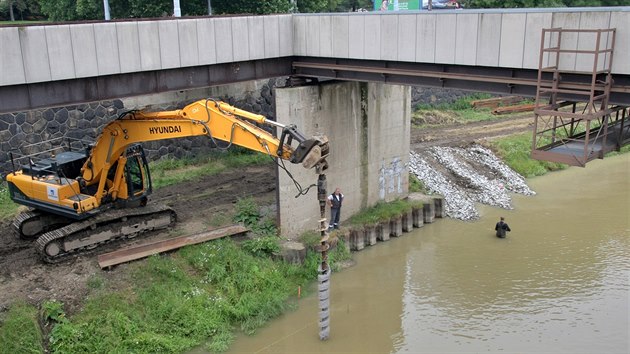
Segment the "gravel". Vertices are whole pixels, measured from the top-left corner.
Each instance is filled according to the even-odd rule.
[[[430,192],[442,195],[445,201],[445,212],[450,217],[463,220],[473,220],[479,218],[479,214],[475,206],[476,202],[506,209],[512,209],[510,193],[516,193],[526,195],[536,194],[527,185],[524,178],[507,166],[489,150],[479,145],[473,145],[466,148],[442,147],[431,147],[424,156],[412,151],[410,158],[410,172],[417,176]]]

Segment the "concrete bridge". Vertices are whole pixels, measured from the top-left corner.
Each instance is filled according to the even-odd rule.
[[[121,21],[0,28],[0,112],[11,112],[212,86],[287,75],[339,79],[321,84],[275,90],[276,120],[297,125],[307,134],[323,133],[329,136],[332,152],[328,177],[330,191],[339,185],[346,196],[342,219],[381,200],[390,200],[406,195],[408,188],[410,117],[410,85],[449,87],[488,92],[536,95],[542,28],[600,29],[617,28],[611,70],[615,81],[610,94],[611,102],[630,104],[630,7],[618,8],[498,10],[382,13],[354,13]],[[23,143],[35,143],[63,135],[76,127],[76,116],[84,113],[62,111],[49,114],[0,115],[0,124],[9,128],[0,132],[3,141],[0,162],[8,162],[8,151],[19,150]],[[296,193],[293,181],[280,172],[278,192],[282,197],[279,209],[283,235],[291,237],[318,224],[319,209],[313,193],[298,199],[287,197]],[[585,33],[572,32],[561,39],[575,53],[563,53],[560,62],[561,69],[574,72],[573,80],[587,84],[592,79],[593,61],[580,55],[592,49],[594,38]],[[314,180],[311,172],[289,164],[287,168],[305,188]],[[610,51],[605,51],[600,62],[610,59]],[[601,41],[608,44],[613,38],[607,34]],[[544,66],[553,59],[548,55],[543,57]],[[544,46],[554,43],[551,37]]]
[[[299,14],[287,15],[145,20],[5,27],[0,28],[0,113],[209,86],[249,80],[295,74],[305,76],[458,88],[488,92],[534,95],[543,28],[600,29],[617,28],[612,71],[615,79],[610,102],[630,104],[630,7],[584,8],[444,11],[434,12]],[[560,67],[577,71],[592,71],[592,59],[573,54],[563,56]],[[585,34],[575,33],[563,37],[563,46],[579,50],[591,50],[595,39]]]

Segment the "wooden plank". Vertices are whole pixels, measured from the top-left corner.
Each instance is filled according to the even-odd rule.
[[[504,97],[498,97],[471,101],[471,106],[474,108],[495,108],[501,105],[507,105],[517,103],[523,100],[523,98],[518,96],[508,96]]]
[[[163,240],[151,242],[103,254],[98,256],[98,261],[99,265],[102,269],[111,266],[147,257],[151,255],[160,253],[180,248],[184,246],[200,243],[215,239],[244,233],[250,230],[240,225],[232,225],[197,234],[184,236]]]
[[[509,106],[503,107],[499,107],[492,110],[492,114],[498,115],[505,114],[521,112],[533,111],[534,110],[536,105],[534,104],[523,104],[521,105]]]

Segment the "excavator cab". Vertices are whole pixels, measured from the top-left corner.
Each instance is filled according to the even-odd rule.
[[[141,146],[138,144],[128,148],[125,153],[126,161],[124,168],[124,173],[127,191],[127,197],[124,201],[125,207],[142,206],[147,205],[148,197],[152,191],[152,181],[151,183],[149,168],[145,153]]]

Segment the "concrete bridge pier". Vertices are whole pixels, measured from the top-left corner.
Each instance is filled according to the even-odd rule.
[[[405,232],[410,232],[412,231],[414,226],[413,223],[413,210],[411,210],[403,214],[402,219],[402,231]]]
[[[344,201],[341,213],[342,225],[345,218],[380,201],[390,201],[408,196],[408,168],[410,144],[411,91],[409,86],[359,82],[327,82],[314,85],[275,89],[276,115],[277,121],[284,124],[295,124],[308,136],[319,133],[328,136],[330,145],[329,168],[326,173],[329,192],[339,187],[344,195]],[[318,226],[319,208],[315,189],[304,195],[293,199],[297,192],[294,182],[284,171],[279,171],[278,186],[279,214],[282,236],[294,240],[303,232],[314,229]],[[286,168],[302,187],[306,188],[317,181],[316,174],[299,166],[287,164]]]
[[[399,217],[395,217],[390,220],[390,235],[396,237],[402,236],[403,232],[403,227],[402,216],[397,216]]]

